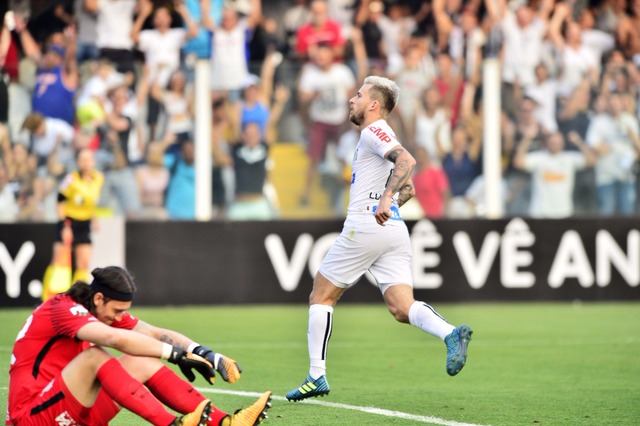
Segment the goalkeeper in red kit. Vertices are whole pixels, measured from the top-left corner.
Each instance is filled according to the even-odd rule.
[[[154,425],[221,426],[255,426],[266,417],[266,412],[271,405],[271,392],[267,391],[251,406],[229,414],[217,408],[188,382],[182,379],[160,360],[165,360],[178,365],[185,376],[191,381],[195,380],[194,369],[213,385],[216,370],[227,382],[233,383],[239,378],[242,370],[235,361],[198,344],[178,332],[153,326],[132,316],[127,311],[131,306],[136,287],[132,277],[124,268],[110,267],[93,269],[93,283],[76,282],[66,293],[58,294],[35,309],[18,334],[11,357],[7,424],[19,426],[63,424],[68,425],[107,425],[123,406]],[[124,354],[117,358],[103,348],[113,348]],[[182,414],[176,417],[168,408]]]

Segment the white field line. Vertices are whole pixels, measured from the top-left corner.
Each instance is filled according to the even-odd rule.
[[[302,404],[308,404],[350,410],[359,411],[364,413],[396,418],[415,421],[428,424],[447,426],[483,426],[477,424],[452,421],[430,416],[424,416],[372,407],[365,407],[331,402],[327,402],[316,399],[312,400],[310,399],[299,403]],[[205,388],[195,388],[202,393],[213,393],[252,397],[260,397],[261,393]],[[280,400],[293,404],[293,402],[288,402],[285,397],[273,395],[271,400]]]
[[[424,416],[372,407],[366,407],[330,402],[326,402],[319,400],[307,400],[299,403],[343,409],[358,411],[369,414],[373,414],[407,420],[415,421],[427,424],[446,426],[490,426],[477,424],[460,422],[447,420],[431,416]],[[263,393],[243,391],[234,391],[218,389],[204,388],[195,388],[202,393],[212,393],[251,397],[259,397]],[[286,397],[277,396],[273,395],[271,400],[277,400],[286,401]],[[7,391],[8,387],[0,387],[0,390]]]

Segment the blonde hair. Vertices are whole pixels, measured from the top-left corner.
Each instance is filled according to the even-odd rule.
[[[372,86],[369,90],[369,95],[372,99],[380,101],[382,110],[386,114],[390,113],[398,103],[399,95],[399,88],[393,80],[378,76],[369,76],[364,79],[364,84],[368,84]]]

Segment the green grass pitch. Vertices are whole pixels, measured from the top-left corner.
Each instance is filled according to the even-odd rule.
[[[153,324],[178,330],[194,339],[236,359],[245,368],[241,380],[231,386],[220,379],[212,387],[199,377],[195,383],[222,409],[231,411],[250,404],[259,392],[269,389],[274,392],[273,406],[264,425],[351,425],[505,425],[640,425],[640,302],[629,303],[573,303],[435,304],[436,309],[454,324],[469,323],[474,329],[467,366],[457,377],[449,377],[445,371],[445,348],[443,343],[413,327],[396,323],[382,305],[340,305],[336,308],[328,363],[331,392],[328,397],[295,403],[287,402],[283,395],[304,380],[308,368],[306,340],[307,307],[301,305],[134,308],[131,313]],[[2,309],[0,315],[0,412],[6,409],[9,358],[13,339],[29,312],[24,309]],[[111,425],[143,425],[143,421],[128,412],[121,412]]]

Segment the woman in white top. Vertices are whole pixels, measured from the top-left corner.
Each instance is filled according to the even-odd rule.
[[[162,143],[158,142],[149,144],[147,154],[146,163],[136,169],[136,178],[142,206],[141,218],[146,219],[155,219],[157,220],[168,219],[168,214],[164,206],[164,197],[170,178],[170,173],[168,169],[164,167],[163,148]]]
[[[568,97],[584,78],[589,79],[592,85],[596,86],[599,80],[597,57],[593,50],[582,41],[582,30],[580,24],[572,20],[570,14],[572,9],[569,5],[561,3],[556,6],[554,15],[549,25],[549,32],[550,38],[558,54],[561,71],[558,88],[558,96]],[[563,23],[565,23],[564,35],[562,29]]]
[[[170,75],[169,81],[166,89],[164,90],[159,87],[156,80],[151,88],[151,96],[163,105],[163,109],[167,118],[166,123],[165,134],[175,135],[175,143],[170,146],[167,150],[167,154],[177,154],[180,149],[179,147],[182,141],[190,139],[193,128],[193,102],[192,95],[186,85],[186,77],[183,71],[177,70]]]

